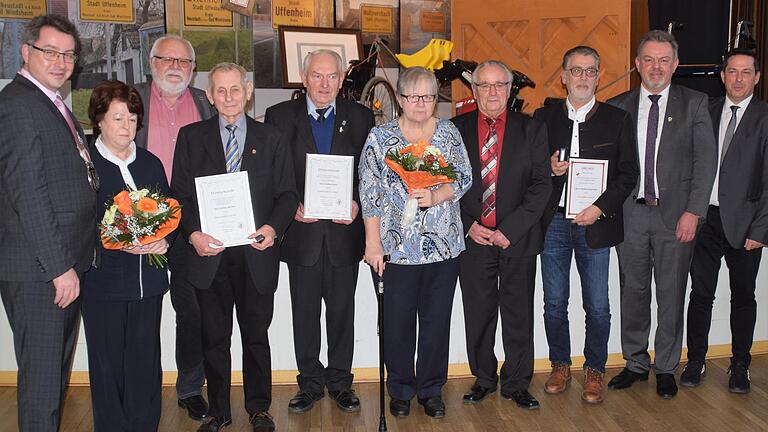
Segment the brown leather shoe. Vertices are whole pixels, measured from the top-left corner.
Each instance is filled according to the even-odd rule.
[[[585,378],[581,397],[583,401],[592,404],[600,403],[603,401],[604,385],[604,374],[592,368],[585,368],[584,370]]]
[[[547,394],[558,394],[563,392],[566,388],[571,379],[570,365],[565,364],[552,364],[552,370],[548,379],[545,384],[544,389]]]

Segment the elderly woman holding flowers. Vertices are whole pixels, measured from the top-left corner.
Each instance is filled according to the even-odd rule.
[[[142,244],[111,244],[104,242],[107,247],[101,246],[92,268],[86,273],[81,298],[81,309],[87,341],[89,370],[95,431],[157,431],[161,408],[160,324],[163,295],[168,286],[167,269],[150,265],[147,258],[166,253],[170,240],[162,238]],[[90,152],[101,183],[98,193],[98,215],[103,215],[102,226],[115,225],[115,218],[128,214],[152,214],[167,203],[158,200],[158,196],[167,196],[169,189],[162,164],[159,159],[133,142],[137,129],[142,123],[144,110],[141,98],[135,89],[119,81],[106,81],[93,88],[88,113],[96,138]]]
[[[388,373],[387,386],[390,397],[390,412],[402,418],[410,413],[410,399],[417,396],[427,415],[438,418],[446,414],[441,392],[447,378],[450,318],[459,265],[458,257],[465,247],[459,200],[472,184],[471,166],[461,136],[451,122],[434,117],[437,102],[438,84],[433,73],[423,68],[408,68],[400,75],[397,85],[398,100],[403,114],[397,119],[372,129],[364,146],[359,168],[361,205],[366,235],[365,260],[373,269],[375,276],[385,278],[383,327],[384,339],[384,359]],[[414,371],[414,356],[418,345],[418,360]],[[417,318],[419,331],[417,344],[416,338]]]

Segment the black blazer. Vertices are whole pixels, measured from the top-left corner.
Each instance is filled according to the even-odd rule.
[[[73,137],[65,119],[48,97],[29,80],[18,74],[0,93],[0,203],[0,268],[0,280],[13,281],[50,281],[72,268],[79,272],[87,270],[93,261],[97,237],[96,222],[96,194],[89,185],[86,166],[79,154]],[[75,122],[80,138],[85,141],[80,125]]]
[[[743,248],[746,238],[768,244],[768,104],[754,96],[744,112],[728,149],[720,166],[718,197],[723,228],[729,244],[734,248]],[[719,138],[719,127],[725,98],[721,97],[709,103],[715,138]]]
[[[623,241],[623,204],[635,186],[639,175],[634,124],[630,115],[626,111],[597,101],[586,117],[585,121],[579,124],[579,158],[609,160],[608,183],[605,192],[593,203],[603,211],[603,216],[592,225],[587,227],[585,233],[586,242],[592,248],[601,248],[613,246]],[[567,106],[565,102],[560,104],[544,106],[535,111],[534,117],[547,125],[550,156],[559,149],[564,148],[570,153],[573,121],[568,118]],[[545,232],[558,207],[568,173],[552,177],[553,189],[543,217],[542,227]]]
[[[98,265],[94,266],[86,273],[82,291],[82,297],[89,300],[106,301],[130,301],[164,294],[168,286],[168,268],[157,268],[149,265],[145,255],[135,255],[120,251],[106,249],[99,244],[100,257]],[[138,190],[145,188],[151,191],[157,191],[164,196],[171,196],[162,164],[158,158],[145,149],[136,148],[136,159],[128,166]],[[97,196],[98,208],[97,215],[102,218],[106,209],[112,204],[115,195],[126,188],[119,167],[103,157],[93,145],[89,151],[102,183]],[[166,237],[167,244],[173,244],[177,229]]]
[[[326,250],[332,265],[337,266],[351,265],[360,261],[364,251],[364,230],[360,211],[351,225],[336,224],[329,220],[322,220],[309,224],[296,221],[291,222],[281,246],[281,259],[287,263],[310,266],[316,263],[320,257],[321,247],[325,243]],[[297,190],[300,202],[304,202],[306,158],[307,153],[317,153],[316,147],[307,112],[306,96],[294,100],[282,102],[267,109],[265,115],[265,123],[273,124],[284,134],[292,152]],[[353,198],[359,204],[358,186],[359,180],[357,169],[362,148],[368,134],[374,124],[373,113],[363,105],[337,97],[331,154],[354,156],[353,183]]]
[[[508,111],[507,116],[501,158],[498,162],[498,175],[496,193],[496,208],[497,228],[507,237],[511,244],[503,253],[508,256],[520,257],[539,254],[543,246],[543,231],[541,227],[541,218],[548,202],[551,191],[551,171],[547,143],[547,132],[544,124],[525,115]],[[482,203],[482,187],[478,132],[478,110],[452,118],[463,139],[472,168],[473,176],[473,184],[460,201],[465,235],[474,221],[480,223]],[[475,244],[467,237],[468,248]]]
[[[196,177],[226,173],[224,150],[219,128],[219,116],[192,124],[182,128],[179,133],[174,159],[171,193],[182,205],[181,235],[184,241],[178,240],[176,244],[183,243],[183,248],[178,259],[178,266],[189,282],[199,289],[207,289],[213,280],[221,259],[221,254],[211,257],[199,257],[188,240],[190,234],[200,230],[199,210],[194,181]],[[248,172],[253,212],[257,228],[267,223],[276,230],[278,238],[282,237],[288,225],[293,218],[298,205],[291,154],[282,134],[273,126],[260,123],[246,116],[247,128],[245,145],[240,170]],[[244,245],[246,260],[256,289],[263,294],[274,292],[277,286],[279,266],[279,243],[263,252]]]

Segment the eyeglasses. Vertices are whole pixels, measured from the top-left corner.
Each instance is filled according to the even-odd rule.
[[[510,83],[509,81],[505,82],[485,83],[476,83],[475,85],[479,91],[484,92],[489,92],[492,87],[496,92],[500,92],[506,89]]]
[[[596,77],[599,71],[597,69],[593,68],[588,68],[584,69],[580,67],[574,67],[570,69],[569,70],[570,74],[575,77],[580,77],[583,75],[581,74],[586,74],[586,77],[592,78]]]
[[[420,95],[409,95],[401,94],[400,96],[407,100],[410,103],[414,104],[419,102],[420,100],[426,103],[430,103],[435,101],[438,96],[434,94]]]
[[[189,68],[194,62],[194,60],[187,58],[180,58],[160,56],[155,55],[153,58],[159,61],[162,65],[167,66],[171,66],[175,61],[179,66],[183,68]]]
[[[56,61],[60,57],[62,57],[65,63],[71,64],[75,63],[78,57],[76,54],[72,53],[59,52],[55,50],[50,49],[46,49],[38,47],[32,44],[27,44],[34,49],[41,52],[43,56],[43,58],[49,61]]]

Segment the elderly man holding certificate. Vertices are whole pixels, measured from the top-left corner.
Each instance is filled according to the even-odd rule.
[[[273,126],[259,123],[243,114],[252,93],[252,84],[246,81],[246,72],[240,65],[222,62],[210,69],[207,95],[220,114],[214,118],[188,125],[180,130],[175,151],[171,188],[186,213],[180,225],[185,247],[183,257],[188,279],[195,287],[201,309],[204,361],[210,406],[208,416],[198,430],[204,432],[215,432],[232,423],[230,404],[230,378],[231,370],[230,347],[233,307],[237,306],[237,316],[243,340],[243,375],[246,409],[255,432],[274,431],[274,422],[268,411],[271,403],[271,357],[267,331],[272,319],[274,293],[277,287],[279,267],[279,250],[277,239],[282,236],[293,217],[298,204],[291,154],[282,134]]]
[[[563,103],[546,106],[537,110],[533,116],[547,125],[553,187],[548,206],[544,213],[542,226],[545,231],[544,249],[541,256],[545,311],[544,319],[552,371],[545,385],[545,392],[555,394],[563,392],[571,379],[571,357],[568,312],[570,271],[571,261],[574,254],[581,281],[583,307],[586,313],[586,329],[583,399],[586,403],[598,403],[603,400],[604,388],[603,379],[607,357],[607,347],[610,329],[610,310],[608,294],[608,276],[610,248],[623,240],[623,204],[637,182],[638,171],[631,116],[623,110],[596,101],[594,93],[599,81],[600,56],[592,47],[578,46],[567,51],[563,59],[561,78],[568,91],[567,99]]]

